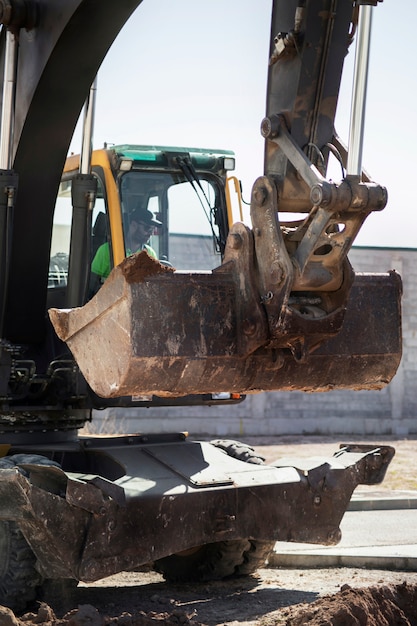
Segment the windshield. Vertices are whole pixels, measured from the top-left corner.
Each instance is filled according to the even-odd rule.
[[[154,227],[149,229],[146,245],[151,247],[158,259],[169,261],[176,269],[197,270],[205,270],[212,269],[221,263],[220,253],[223,237],[221,230],[216,222],[222,197],[216,178],[199,178],[198,183],[189,181],[183,173],[133,171],[124,174],[120,180],[120,185],[126,253],[130,250],[129,244],[133,233],[132,216],[139,215],[137,219],[145,227],[148,222]]]

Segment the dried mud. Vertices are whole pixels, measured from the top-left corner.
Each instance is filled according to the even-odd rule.
[[[305,624],[312,626],[391,626],[395,625],[414,626],[417,622],[417,586],[405,583],[397,586],[388,586],[353,589],[346,585],[343,590],[334,595],[322,599],[304,608],[293,609],[285,619],[285,624],[289,626],[301,626]]]

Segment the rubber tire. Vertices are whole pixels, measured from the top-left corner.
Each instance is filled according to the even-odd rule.
[[[23,611],[29,603],[35,600],[37,595],[37,588],[42,582],[42,577],[36,569],[36,558],[26,541],[22,533],[15,522],[9,521],[0,521],[0,605],[6,606],[17,612]]]
[[[0,521],[0,605],[6,606],[19,613],[26,609],[27,605],[34,601],[38,598],[43,585],[48,583],[36,569],[36,558],[33,552],[16,523],[12,521]],[[1,457],[0,462],[0,469],[12,468],[22,464],[34,464],[60,467],[59,464],[41,455],[16,454],[8,457]],[[24,468],[18,467],[19,471],[27,477],[27,473]]]
[[[247,463],[264,465],[265,458],[256,453],[254,449],[250,446],[241,442],[233,440],[212,440],[210,443],[216,447],[221,449],[229,456]]]
[[[204,582],[233,577],[250,575],[260,568],[264,566],[274,547],[275,542],[267,542],[248,539],[217,542],[200,546],[193,551],[186,551],[182,553],[174,554],[155,561],[154,566],[155,570],[162,574],[168,582]],[[215,440],[210,443],[223,450],[228,456],[239,459],[247,463],[264,464],[264,458],[257,455],[251,446],[232,440]]]

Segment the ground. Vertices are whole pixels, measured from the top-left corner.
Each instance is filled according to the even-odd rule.
[[[66,595],[59,595],[51,588],[43,598],[43,603],[35,606],[32,613],[17,617],[7,609],[0,610],[0,626],[103,626],[110,624],[121,626],[187,625],[228,626],[299,626],[305,624],[312,626],[417,626],[417,572],[400,572],[345,568],[299,570],[295,569],[265,568],[252,577],[195,585],[174,585],[165,583],[160,575],[150,571],[123,573],[90,585],[81,584]],[[354,438],[314,437],[285,437],[273,439],[253,438],[245,440],[265,456],[268,462],[283,456],[311,456],[331,454],[337,449],[338,442],[351,442]],[[415,473],[415,461],[417,450],[417,438],[394,440],[384,437],[377,441],[396,447],[396,455],[379,490],[406,489],[417,489],[417,477]]]
[[[298,626],[306,623],[312,626],[384,626],[417,625],[417,573],[392,572],[344,568],[304,570],[264,568],[255,576],[243,579],[193,585],[173,585],[165,583],[158,574],[151,572],[122,574],[89,586],[82,585],[62,599],[57,597],[51,592],[33,613],[24,615],[18,626],[103,626],[109,624],[121,626],[172,626],[180,624],[187,626],[203,624],[210,626]],[[12,621],[5,621],[10,615],[0,614],[0,626],[13,626]]]

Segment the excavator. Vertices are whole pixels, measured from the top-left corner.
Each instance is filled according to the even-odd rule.
[[[95,580],[150,564],[168,580],[197,582],[251,573],[264,564],[277,540],[329,544],[340,541],[340,524],[356,485],[381,483],[395,451],[390,446],[342,444],[334,456],[301,460],[281,459],[266,465],[251,447],[232,440],[192,441],[185,432],[117,433],[103,437],[79,433],[97,408],[113,407],[191,405],[242,402],[246,394],[275,390],[380,389],[393,378],[401,358],[401,278],[394,272],[362,275],[354,272],[347,255],[366,216],[386,206],[387,190],[372,180],[362,167],[363,119],[372,14],[380,0],[273,0],[266,108],[260,127],[265,143],[264,172],[253,182],[249,225],[233,217],[226,178],[234,165],[234,154],[225,150],[133,145],[113,146],[91,151],[95,77],[110,45],[132,13],[140,8],[141,0],[0,0],[2,88],[0,142],[0,477],[0,603],[21,611],[51,579],[70,585]],[[356,46],[350,137],[347,148],[336,134],[334,123],[344,61],[354,41]],[[159,260],[144,250],[129,254],[125,243],[130,214],[138,202],[152,214],[155,225],[152,242]],[[108,245],[111,273],[100,281],[90,267],[93,256],[100,245]],[[83,143],[80,157],[66,157],[73,132],[86,100]],[[336,182],[327,176],[329,159],[338,161],[343,176]],[[213,247],[201,264],[195,257],[209,239]],[[198,237],[182,229],[198,222],[205,214]],[[182,211],[192,214],[181,221]]]

